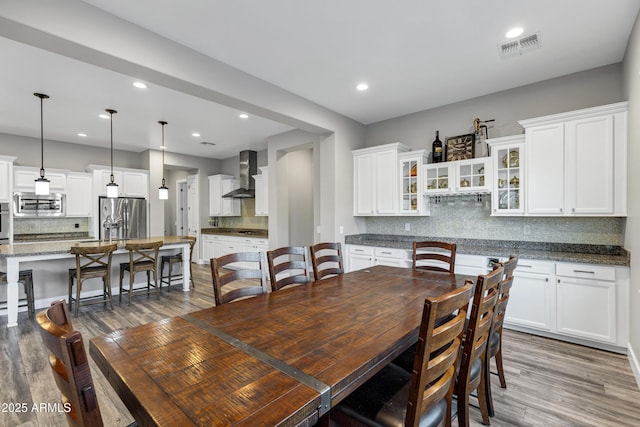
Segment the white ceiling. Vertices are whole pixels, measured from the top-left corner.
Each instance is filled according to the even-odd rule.
[[[485,0],[450,0],[446,2],[410,0],[379,1],[361,0],[277,0],[263,1],[135,0],[83,0],[88,3],[362,123],[366,124],[621,61],[640,5],[640,0]],[[240,121],[237,110],[154,85],[143,91],[131,87],[132,78],[0,37],[2,95],[0,99],[0,132],[39,137],[39,100],[30,94],[39,90],[49,94],[52,99],[45,101],[45,138],[103,146],[108,146],[108,121],[96,118],[106,107],[120,110],[114,119],[114,144],[119,148],[140,151],[160,146],[160,120],[167,120],[166,139],[168,150],[215,158],[228,158],[244,148],[265,149],[267,136],[292,129],[285,125],[254,116]],[[500,59],[497,45],[505,41],[504,32],[516,25],[523,26],[526,34],[539,32],[543,46],[521,56]],[[367,92],[356,92],[355,85],[364,80],[371,86]],[[219,144],[215,147],[199,145],[204,140]],[[193,131],[201,132],[201,139],[189,136]],[[90,135],[80,140],[77,131]]]

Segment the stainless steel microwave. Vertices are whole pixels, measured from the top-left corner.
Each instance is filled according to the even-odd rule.
[[[14,217],[52,217],[65,215],[65,195],[60,193],[54,193],[47,195],[37,195],[34,193],[24,193],[16,192],[14,195]]]

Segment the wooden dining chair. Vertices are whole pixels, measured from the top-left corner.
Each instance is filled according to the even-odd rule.
[[[363,425],[396,427],[401,426],[426,426],[451,425],[452,398],[456,375],[456,363],[458,359],[470,296],[474,284],[469,280],[464,286],[439,297],[426,299],[424,307],[413,369],[410,373],[392,363],[386,366],[378,373],[331,410],[331,418],[341,426]]]
[[[50,352],[49,361],[56,383],[61,394],[62,403],[70,426],[102,426],[103,423],[90,370],[89,363],[82,337],[80,332],[73,330],[70,315],[64,300],[52,302],[51,307],[38,313],[37,320],[43,342]]]
[[[328,276],[333,276],[345,274],[344,273],[341,245],[338,241],[337,243],[320,243],[310,246],[310,252],[314,276],[316,281]]]
[[[503,368],[502,353],[502,338],[503,324],[510,292],[513,282],[513,274],[518,262],[518,257],[512,256],[503,264],[503,278],[498,289],[498,299],[494,311],[494,316],[491,328],[489,334],[489,339],[485,367],[485,383],[488,411],[490,416],[494,416],[494,410],[491,391],[491,381],[490,373],[491,359],[494,358],[496,363],[497,374],[499,378],[501,388],[506,388],[506,381]]]
[[[238,252],[215,258],[210,259],[213,283],[214,297],[216,306],[233,301],[240,298],[251,296],[259,295],[267,292],[266,281],[266,274],[264,266],[263,256],[261,252]],[[245,269],[246,263],[250,263],[253,267]],[[230,265],[233,269],[229,269]]]
[[[173,265],[176,264],[182,265],[183,260],[182,251],[178,253],[170,255],[164,255],[160,257],[160,276],[161,282],[160,287],[165,282],[168,286],[168,291],[170,291],[172,279],[177,279],[183,277],[181,273],[173,274]],[[189,241],[189,255],[190,282],[191,288],[195,288],[192,269],[193,253],[197,238],[194,236],[184,236],[183,238]],[[168,263],[168,273],[165,277],[164,272],[165,267]]]
[[[68,274],[68,306],[70,310],[73,309],[73,303],[75,302],[74,318],[78,316],[80,304],[109,303],[112,310],[113,308],[111,286],[111,270],[112,254],[117,248],[117,244],[113,244],[89,246],[77,246],[71,247],[70,253],[75,255],[76,263],[76,268],[69,269]],[[102,279],[103,290],[101,295],[81,298],[81,294],[84,282],[89,279]],[[76,283],[75,299],[73,295],[74,279]]]
[[[413,241],[413,261],[412,265],[414,270],[419,269],[437,271],[442,271],[454,273],[456,249],[456,244],[436,241],[425,241],[419,242]]]
[[[504,268],[498,263],[490,273],[478,276],[473,298],[470,315],[467,328],[465,332],[455,390],[457,401],[457,407],[458,423],[460,427],[469,427],[469,396],[475,389],[484,425],[489,425],[489,415],[487,406],[485,368],[489,333],[493,320],[494,309],[498,298],[498,289],[503,277]]]
[[[123,292],[127,291],[129,305],[131,302],[134,291],[145,291],[148,296],[151,294],[151,287],[154,287],[159,298],[159,284],[157,280],[157,266],[159,249],[163,245],[163,241],[152,241],[154,242],[136,243],[127,243],[124,248],[129,251],[129,262],[121,263],[120,268],[119,303],[121,303]],[[147,284],[146,289],[142,287],[134,289],[134,280],[135,274],[141,272],[146,272],[147,278]],[[123,287],[124,272],[129,272],[129,288]],[[151,274],[153,277],[153,284],[151,281]]]
[[[272,291],[276,291],[284,287],[299,284],[304,284],[310,281],[308,264],[307,251],[307,247],[283,247],[266,252],[269,271],[270,283]]]

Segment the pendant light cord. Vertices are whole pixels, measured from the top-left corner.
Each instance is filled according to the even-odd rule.
[[[49,98],[49,96],[45,94],[39,93],[34,93],[34,96],[40,98],[41,110],[41,164],[40,175],[41,179],[44,179],[45,174],[44,165],[44,139],[43,134],[44,136],[43,129],[43,100]]]
[[[110,109],[108,109],[104,110],[110,114],[110,148],[111,168],[110,181],[113,185],[114,182],[113,167],[113,114],[118,112],[116,110]]]
[[[166,149],[165,144],[165,130],[164,126],[168,123],[165,121],[160,121],[157,123],[161,124],[162,128],[162,145],[161,149],[162,153],[162,186],[164,189],[165,185],[165,179],[164,175],[165,163],[165,153]]]

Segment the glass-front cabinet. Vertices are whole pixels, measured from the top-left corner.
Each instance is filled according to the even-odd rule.
[[[492,204],[492,215],[524,215],[524,189],[523,185],[524,173],[524,135],[512,136],[492,139],[487,141],[491,149],[491,155],[493,167]]]
[[[453,162],[444,162],[442,163],[436,163],[424,165],[424,175],[425,179],[424,186],[426,194],[442,194],[451,192],[454,173]]]
[[[423,215],[428,214],[428,208],[424,195],[422,173],[423,175],[423,163],[426,161],[427,155],[425,150],[416,150],[398,154],[399,164],[400,180],[400,213],[407,215],[415,214],[416,215]]]
[[[458,193],[482,193],[491,191],[491,170],[492,166],[490,157],[465,160],[456,162],[456,178],[454,190]]]

